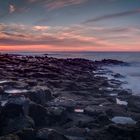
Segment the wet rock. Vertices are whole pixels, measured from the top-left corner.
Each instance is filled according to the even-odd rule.
[[[128,139],[133,140],[134,139],[138,140],[140,137],[140,135],[138,134],[140,131],[138,128],[129,126],[122,126],[114,125],[110,125],[106,128],[106,132],[108,132],[115,137],[115,135],[116,137],[117,135],[116,140],[120,137],[122,140],[125,139],[123,140]]]
[[[45,105],[47,101],[51,100],[52,99],[53,99],[52,93],[51,92],[48,88],[44,87],[35,87],[32,91],[32,93],[31,91],[29,95],[28,95],[30,99],[31,100],[37,103],[38,104],[40,104]]]
[[[0,86],[0,95],[4,93],[4,89],[3,86]]]
[[[3,86],[7,85],[5,86],[7,87],[11,87],[11,86],[16,84],[17,83],[11,80],[2,80],[1,82],[0,80],[0,85]],[[5,77],[4,76],[4,78],[5,78]]]
[[[26,80],[27,83],[30,87],[37,86],[37,81],[35,80]]]
[[[57,125],[64,124],[66,121],[67,123],[68,117],[67,116],[67,112],[66,108],[62,107],[48,107],[47,110],[48,111],[47,114],[49,117],[49,124],[53,125]]]
[[[51,102],[48,102],[47,105],[50,106],[63,107],[64,107],[68,110],[73,111],[77,103],[73,100],[71,99],[66,98],[62,98],[60,97],[59,99],[59,97],[55,99]]]
[[[25,89],[28,89],[29,87],[30,86],[26,83],[25,82],[23,79],[22,81],[18,81],[15,85],[12,86],[16,89],[17,89],[21,90],[21,93],[23,89],[23,93],[24,91],[25,90],[26,93],[26,90]]]
[[[113,104],[116,103],[116,98],[115,98],[112,96],[107,96],[106,99]]]
[[[106,112],[108,108],[107,108],[103,106],[87,106],[85,109],[85,113],[93,116],[97,116],[101,114],[105,114],[105,112]]]
[[[20,140],[20,139],[17,135],[11,134],[10,135],[2,136],[1,135],[0,140]]]
[[[66,131],[66,135],[70,136],[81,137],[85,137],[87,133],[86,129],[84,128],[72,127],[73,128],[68,128]]]
[[[67,91],[78,91],[81,87],[77,84],[79,83],[76,83],[72,81],[71,80],[71,84],[70,82],[65,89]]]
[[[113,104],[109,105],[108,107],[108,105],[104,106],[89,106],[85,108],[85,113],[92,116],[97,117],[100,115],[108,115],[109,117],[121,115],[125,115],[127,111],[126,107],[124,106],[117,105]]]
[[[101,61],[94,61],[98,64],[109,65],[126,65],[128,64],[122,61],[115,60],[111,59],[104,59]]]
[[[131,96],[128,100],[128,109],[134,112],[140,113],[140,97],[136,96]]]
[[[60,78],[58,76],[57,73],[48,72],[50,73],[48,73],[42,72],[38,72],[34,73],[30,73],[29,75],[30,77],[39,78],[45,78],[45,77],[49,79],[53,79],[56,80]]]
[[[130,90],[123,90],[119,92],[118,95],[119,96],[131,96],[132,95],[132,91]]]
[[[29,115],[34,121],[35,122],[35,126],[42,126],[47,125],[49,120],[48,120],[47,116],[47,112],[46,108],[45,108],[41,105],[35,103],[31,103],[29,107]]]
[[[66,108],[62,107],[50,107],[48,108],[47,109],[49,114],[55,116],[59,116],[57,117],[64,115],[65,111],[66,113]]]
[[[65,137],[65,136],[53,129],[45,128],[41,129],[37,132],[36,138],[37,136],[37,140],[67,140],[69,139]]]
[[[110,124],[111,122],[108,116],[104,114],[102,114],[98,116],[95,122],[101,125],[102,126]]]
[[[68,128],[75,126],[80,127],[85,127],[90,123],[94,121],[94,118],[84,114],[79,113],[81,114],[73,113],[69,113],[67,114],[68,118],[69,121],[64,125],[63,126],[63,127]]]
[[[125,62],[110,59],[101,61],[95,61],[95,62],[83,59],[59,59],[39,56],[37,57],[10,55],[0,55],[0,67],[1,73],[0,78],[3,79],[0,83],[0,85],[4,88],[5,92],[0,87],[0,100],[1,104],[0,109],[0,135],[6,135],[10,133],[15,133],[22,140],[39,140],[43,139],[50,140],[65,140],[68,138],[72,140],[132,140],[134,139],[139,140],[140,128],[138,123],[134,125],[123,124],[114,124],[116,123],[110,120],[116,116],[131,117],[135,122],[140,120],[140,97],[133,97],[128,90],[123,90],[120,86],[124,83],[118,80],[123,77],[119,74],[116,74],[101,67],[107,65],[125,65]],[[45,128],[47,127],[50,127],[54,129]],[[126,102],[128,102],[128,106],[126,106]],[[116,103],[116,98],[119,99]],[[119,78],[117,80],[113,78]],[[11,79],[9,80],[3,80],[5,79]],[[27,117],[28,114],[31,117]]]
[[[23,95],[11,95],[13,96],[4,97],[4,98],[1,102],[2,110],[2,114],[5,114],[5,116],[12,116],[10,117],[15,116],[19,116],[24,115],[22,116],[26,115],[24,116],[28,115],[28,111],[29,105],[30,100]]]
[[[19,137],[21,140],[35,140],[36,138],[36,131],[34,129],[30,128],[25,128],[27,129],[24,129],[16,133]]]
[[[111,86],[115,88],[116,87],[120,87],[120,84],[121,86],[124,82],[114,79],[110,79],[108,82],[109,86]]]
[[[27,117],[22,116],[22,117],[7,118],[5,118],[1,123],[1,129],[0,131],[2,135],[11,133],[16,132],[25,128],[30,128],[34,127],[34,122],[31,118],[26,116]]]
[[[111,139],[116,140],[139,140],[140,136],[138,133],[140,132],[140,130],[134,127],[128,126],[124,126],[111,124],[109,125],[106,127],[105,127],[102,129],[94,130],[96,129],[91,130],[88,134],[89,134],[89,136],[88,140],[93,140],[91,139],[98,140],[113,140]]]
[[[22,105],[15,104],[11,103],[6,104],[3,108],[2,106],[1,113],[1,117],[0,115],[1,120],[5,118],[13,118],[19,116],[24,116],[24,112],[22,106]]]
[[[118,73],[113,75],[115,78],[126,78],[124,76]]]

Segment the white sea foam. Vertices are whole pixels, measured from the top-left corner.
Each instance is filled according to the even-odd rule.
[[[109,69],[116,73],[120,73],[120,74],[125,76],[125,78],[121,78],[118,80],[123,81],[127,81],[127,83],[122,85],[123,88],[126,89],[132,89],[133,94],[135,94],[140,95],[140,84],[139,86],[140,78],[140,63],[138,66],[138,62],[136,65],[133,64],[129,66],[118,66],[108,67]]]

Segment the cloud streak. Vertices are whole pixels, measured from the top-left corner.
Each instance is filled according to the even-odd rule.
[[[114,49],[122,44],[127,46],[134,45],[136,41],[137,43],[139,39],[140,28],[128,28],[130,27],[122,28],[110,28],[96,27],[83,25],[67,26],[69,27],[57,26],[56,27],[50,26],[39,26],[16,24],[0,24],[0,48],[5,45],[8,49],[8,45],[9,46],[13,47],[18,50],[20,48],[26,47],[27,49],[33,47],[34,45],[36,49],[41,50],[40,46],[43,46],[44,51],[49,45],[49,49],[55,50],[56,49],[62,50],[65,49],[79,50],[83,48],[84,50],[88,49],[93,50],[91,49],[97,48],[94,50],[98,50],[110,48]]]
[[[127,16],[140,13],[140,8],[138,9],[137,9],[129,11],[122,12],[116,13],[105,15],[91,19],[88,20],[83,23],[87,23],[98,22],[104,20],[116,18]]]
[[[46,7],[48,11],[59,9],[61,9],[61,8],[73,5],[77,5],[82,4],[88,1],[89,0],[45,0],[47,1],[43,0],[27,0],[29,4],[30,3],[31,4],[36,3],[40,3],[44,5],[46,6],[44,7]]]
[[[46,6],[49,11],[62,8],[67,6],[76,5],[77,5],[87,2],[87,0],[56,0],[58,1],[54,0],[50,0],[52,1],[46,2]]]
[[[15,6],[11,4],[10,6],[9,4],[9,13],[14,13],[16,11],[16,7]]]

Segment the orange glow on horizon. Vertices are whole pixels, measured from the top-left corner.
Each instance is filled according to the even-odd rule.
[[[23,46],[25,45],[17,46],[19,45],[13,46],[6,46],[2,45],[4,46],[0,46],[0,51],[8,51],[6,52],[11,51],[9,52],[14,51],[31,51],[35,52],[50,51],[65,51],[63,52],[68,51],[131,51],[129,52],[133,51],[132,52],[136,51],[140,51],[140,50],[139,46],[133,46],[133,50],[132,51],[132,46],[124,46],[126,47],[117,46],[101,47],[92,46],[76,47],[77,46],[70,47],[62,46],[62,47],[47,45],[27,45]]]

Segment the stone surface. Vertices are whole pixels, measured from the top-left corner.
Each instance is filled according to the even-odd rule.
[[[40,129],[37,133],[37,137],[36,135],[37,139],[44,140],[68,140],[65,136],[59,133],[55,130],[54,129],[42,128],[44,129]]]
[[[24,56],[4,54],[0,54],[0,68],[1,72],[0,77],[0,140],[67,140],[132,140],[140,140],[140,97],[134,96],[131,90],[125,90],[120,86],[125,83],[118,80],[124,76],[118,73],[116,74],[109,70],[102,67],[102,66],[117,65],[128,65],[124,62],[110,59],[99,61],[92,61],[78,58],[72,59],[60,59],[44,56]],[[119,123],[117,122],[115,117],[119,117]],[[127,124],[123,122],[127,120]]]

